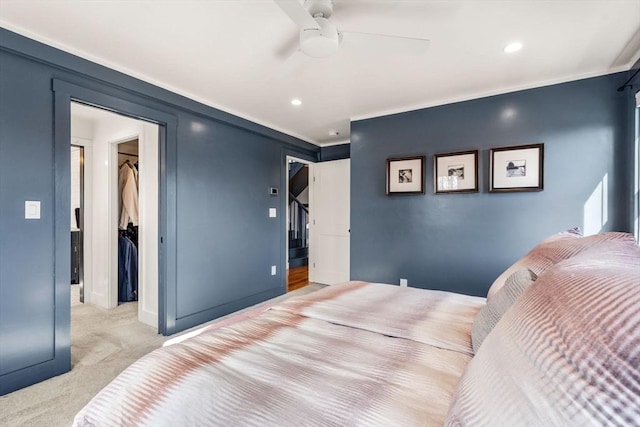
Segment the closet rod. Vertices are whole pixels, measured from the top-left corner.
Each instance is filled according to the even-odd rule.
[[[139,157],[139,155],[132,154],[126,153],[118,152],[118,154],[126,155],[128,156]]]

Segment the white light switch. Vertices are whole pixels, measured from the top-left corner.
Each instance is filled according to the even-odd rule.
[[[274,218],[276,217],[276,208],[269,208],[269,217]]]
[[[25,201],[25,219],[40,219],[41,217],[41,202],[39,201]]]
[[[272,265],[271,268],[271,275],[274,276],[276,275],[276,265]]]

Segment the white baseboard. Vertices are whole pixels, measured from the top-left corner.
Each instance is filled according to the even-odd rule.
[[[153,312],[148,311],[141,309],[139,309],[138,314],[138,320],[143,323],[153,327],[157,329],[158,327],[158,314]]]

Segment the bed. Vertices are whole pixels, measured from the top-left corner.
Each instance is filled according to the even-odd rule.
[[[640,422],[640,251],[631,236],[619,232],[585,237],[572,230],[547,238],[493,282],[488,299],[452,293],[354,281],[296,297],[235,322],[214,324],[187,340],[154,351],[130,366],[75,416],[74,426],[144,425],[149,426],[301,426],[306,425],[329,426],[370,425],[386,426],[499,425],[628,425]]]

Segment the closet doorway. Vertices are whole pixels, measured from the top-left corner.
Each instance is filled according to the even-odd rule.
[[[138,301],[139,241],[138,243],[139,227],[139,172],[140,168],[139,153],[139,142],[137,138],[118,143],[117,148],[118,181],[116,198],[118,202],[118,239],[117,243],[118,265],[118,303]]]
[[[83,104],[71,102],[71,142],[82,140],[85,145],[85,182],[83,218],[84,274],[84,302],[110,310],[128,301],[137,301],[137,320],[158,329],[158,256],[159,126],[155,124]],[[123,204],[123,186],[128,189],[127,202]],[[121,174],[124,165],[129,173]],[[123,259],[127,266],[123,271]],[[123,286],[123,277],[128,280]]]

